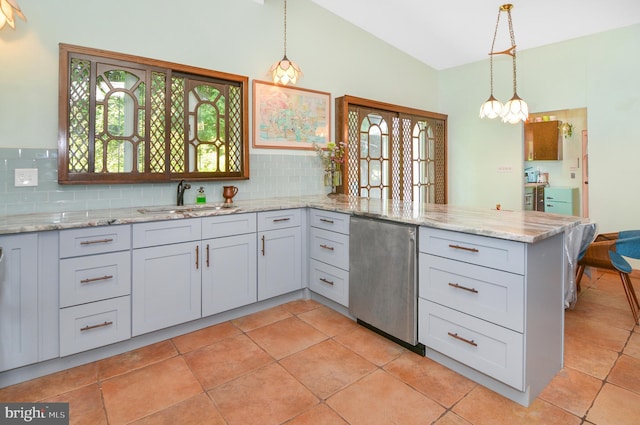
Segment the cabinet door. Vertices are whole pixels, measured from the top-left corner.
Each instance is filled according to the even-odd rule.
[[[38,361],[38,301],[37,297],[38,291],[37,255],[38,249],[37,234],[25,234],[0,237],[0,246],[3,258],[0,263],[0,371],[6,370],[25,365]]]
[[[256,233],[207,240],[203,241],[202,298],[202,317],[207,316],[256,302],[257,296]]]
[[[133,251],[132,300],[132,335],[134,336],[193,320],[201,317],[201,269],[200,242],[187,242],[176,244],[138,249]]]
[[[297,290],[302,288],[301,257],[301,227],[288,228],[262,232],[258,232],[258,301]]]
[[[562,145],[559,130],[560,121],[544,121],[546,122],[525,123],[524,129],[525,133],[525,160],[558,160],[562,159]]]

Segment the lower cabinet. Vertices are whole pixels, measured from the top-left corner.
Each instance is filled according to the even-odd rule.
[[[302,253],[301,214],[300,209],[260,212],[258,218],[258,297],[259,301],[298,290],[303,287],[302,276]]]

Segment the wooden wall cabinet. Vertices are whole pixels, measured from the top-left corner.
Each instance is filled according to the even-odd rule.
[[[561,121],[551,121],[533,122],[524,124],[524,151],[525,161],[538,160],[563,160],[562,139],[560,129]]]

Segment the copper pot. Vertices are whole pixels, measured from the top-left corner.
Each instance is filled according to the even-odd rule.
[[[223,196],[225,199],[225,203],[230,205],[233,201],[233,197],[237,194],[238,190],[239,189],[235,186],[223,186]]]

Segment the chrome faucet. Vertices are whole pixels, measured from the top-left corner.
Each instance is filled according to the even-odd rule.
[[[185,183],[183,179],[178,183],[177,190],[177,206],[183,206],[184,204],[184,194],[185,190],[190,189],[191,187],[189,183]]]

